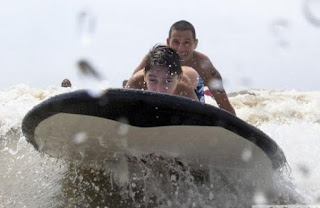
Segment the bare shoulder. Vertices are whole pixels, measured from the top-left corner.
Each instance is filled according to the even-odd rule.
[[[179,82],[175,92],[175,95],[187,97],[192,99],[197,100],[197,97],[194,90],[194,87],[193,87],[191,82],[190,79],[184,79]]]
[[[198,51],[194,51],[194,57],[199,60],[206,60],[210,61],[209,57],[206,55]]]
[[[182,66],[182,70],[185,72],[189,72],[195,74],[197,74],[197,72],[193,67],[187,66]]]
[[[199,75],[197,71],[193,68],[189,66],[182,66],[182,69],[183,73],[187,75],[188,77],[193,78],[198,78]]]
[[[190,84],[193,88],[197,88],[196,87],[198,83],[198,79],[199,75],[197,71],[193,68],[188,66],[182,66],[183,76],[183,80],[188,79],[188,84]]]
[[[209,57],[204,54],[197,51],[195,51],[194,54],[194,58],[196,62],[196,67],[199,74],[203,79],[205,82],[210,80],[213,79],[221,79],[221,76],[217,69],[214,66],[209,58]]]
[[[149,54],[146,54],[140,63],[136,68],[133,73],[134,74],[140,71],[143,71],[142,68],[143,70],[146,64],[147,59],[147,55]]]

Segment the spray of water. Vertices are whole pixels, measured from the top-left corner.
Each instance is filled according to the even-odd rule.
[[[316,27],[320,29],[320,0],[304,0],[303,3],[302,10],[305,17],[308,21],[310,23]]]
[[[249,207],[253,204],[263,203],[270,204],[304,204],[308,202],[316,204],[319,197],[319,179],[317,158],[319,150],[319,122],[320,114],[315,110],[319,108],[319,93],[301,93],[294,91],[253,90],[236,93],[230,100],[238,111],[238,116],[250,123],[258,126],[272,137],[283,148],[292,172],[280,170],[273,175],[267,175],[259,170],[251,172],[239,169],[222,170],[217,167],[199,168],[191,167],[179,158],[164,158],[157,155],[142,155],[138,157],[130,154],[124,155],[114,155],[118,160],[105,161],[96,169],[86,169],[81,166],[81,161],[70,163],[66,161],[53,159],[36,151],[21,135],[21,119],[30,108],[42,100],[61,92],[66,89],[36,91],[27,87],[20,87],[2,94],[3,101],[0,110],[7,115],[1,120],[0,145],[0,183],[0,196],[1,206],[8,207],[111,207]],[[252,157],[249,149],[243,152],[242,159],[246,161]],[[119,137],[125,138],[126,134],[119,125]],[[11,105],[19,107],[19,111],[13,111]],[[82,145],[82,135],[76,142]],[[123,120],[123,124],[129,121]],[[123,145],[122,141],[118,144]]]
[[[282,52],[287,52],[287,50],[290,46],[289,35],[290,26],[290,22],[288,20],[284,19],[278,19],[271,23],[271,29],[270,27],[271,32],[275,38],[276,44],[281,51]]]
[[[82,82],[81,85],[84,89],[87,89],[90,95],[94,97],[98,97],[102,95],[104,91],[108,88],[109,84],[108,82],[100,72],[88,61],[84,59],[80,59],[77,64],[78,70],[78,74],[80,77]]]
[[[81,38],[81,43],[84,47],[88,47],[92,43],[94,32],[95,34],[96,27],[97,21],[96,23],[96,18],[93,12],[89,9],[82,9],[77,16],[77,27],[78,25],[77,31]]]

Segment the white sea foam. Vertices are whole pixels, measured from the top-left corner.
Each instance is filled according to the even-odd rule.
[[[305,197],[311,204],[315,204],[319,203],[320,193],[320,174],[318,170],[320,170],[320,110],[320,91],[308,92],[301,92],[294,90],[279,90],[253,89],[249,90],[236,92],[229,94],[229,99],[236,111],[238,117],[259,128],[271,137],[283,150],[291,170],[290,179],[296,187],[299,193]],[[208,95],[206,98],[207,102],[213,105],[218,106]]]
[[[238,117],[259,128],[271,137],[283,150],[292,171],[287,179],[294,185],[289,187],[299,193],[307,203],[314,204],[319,203],[320,191],[320,153],[320,92],[301,92],[293,90],[279,90],[253,89],[229,94],[229,98],[236,111]],[[5,90],[0,91],[0,167],[0,206],[5,205],[12,207],[34,206],[31,194],[36,194],[39,200],[43,200],[42,205],[49,206],[47,199],[61,191],[61,177],[67,168],[60,168],[62,164],[50,159],[45,159],[27,143],[21,133],[21,123],[24,116],[33,106],[54,95],[66,92],[73,91],[69,88],[63,88],[49,87],[45,89],[37,89],[24,85],[17,85]],[[197,196],[201,198],[212,200],[220,193],[213,191],[214,187],[209,186],[208,196]],[[86,175],[82,175],[77,173],[71,177],[75,183],[85,181]],[[34,186],[43,191],[46,187],[51,187],[55,191],[45,194],[34,191]],[[139,188],[138,181],[131,181],[132,186],[127,191]],[[146,180],[149,169],[142,173],[140,180]],[[93,181],[94,189],[101,192],[102,188]],[[266,193],[257,192],[258,202]],[[206,96],[207,103],[216,105],[214,101]],[[31,193],[24,195],[21,186]],[[163,199],[174,204],[174,198]],[[249,158],[250,154],[244,154],[244,159]],[[166,173],[161,173],[161,178],[165,178]],[[179,189],[174,193],[180,193],[184,191]],[[153,163],[160,163],[156,159]],[[215,180],[224,180],[222,177]],[[193,195],[195,190],[191,188]],[[49,202],[54,204],[59,202]],[[23,196],[30,196],[29,198]]]

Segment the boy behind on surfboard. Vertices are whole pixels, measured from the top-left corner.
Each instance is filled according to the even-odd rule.
[[[204,103],[204,98],[203,83],[202,83],[198,73],[190,67],[185,66],[181,68],[180,58],[177,52],[173,49],[167,46],[163,45],[157,45],[152,48],[146,57],[146,64],[143,70],[140,70],[131,77],[126,84],[125,88],[143,89],[146,90],[175,95],[187,97]]]

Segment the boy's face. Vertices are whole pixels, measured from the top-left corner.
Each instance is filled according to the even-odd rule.
[[[197,40],[193,38],[192,32],[190,30],[184,31],[176,30],[172,30],[171,35],[171,37],[167,39],[167,45],[177,51],[180,57],[181,61],[182,64],[192,58],[193,52],[197,46],[198,41]]]
[[[179,82],[181,76],[176,74],[171,74],[169,73],[167,68],[163,67],[155,67],[151,69],[146,73],[145,72],[144,79],[145,81],[147,86],[147,90],[169,94],[174,94],[174,93]]]

